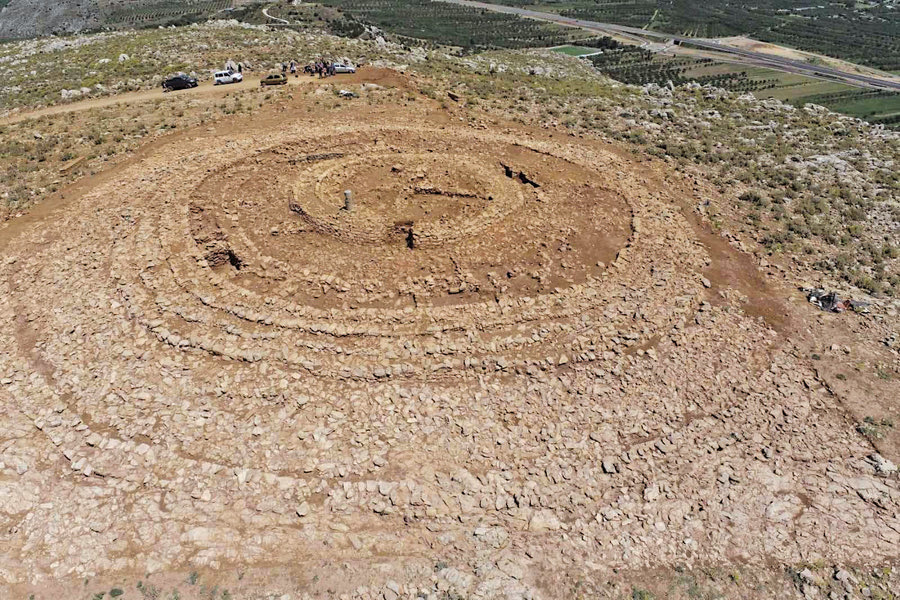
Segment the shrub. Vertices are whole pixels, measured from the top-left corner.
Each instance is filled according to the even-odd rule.
[[[754,190],[745,192],[738,198],[742,201],[758,207],[766,207],[769,203],[768,199],[767,199],[758,192]]]

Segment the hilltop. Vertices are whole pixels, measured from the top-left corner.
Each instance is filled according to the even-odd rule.
[[[896,558],[900,535],[900,439],[895,389],[900,375],[900,271],[899,132],[811,104],[799,106],[699,83],[624,85],[578,58],[547,49],[462,50],[365,33],[348,39],[320,31],[343,18],[334,13],[301,30],[222,20],[181,27],[21,41],[0,45],[2,115],[0,261],[0,505],[0,596],[45,598],[724,598],[883,597],[900,595]],[[257,84],[284,61],[350,61],[358,72],[324,79],[300,74],[274,89]],[[230,60],[242,62],[244,83],[213,87],[210,75]],[[179,70],[199,77],[197,89],[162,93],[161,80]],[[854,301],[843,312],[825,311],[817,287]]]

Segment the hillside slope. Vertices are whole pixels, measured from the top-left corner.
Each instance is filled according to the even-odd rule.
[[[64,33],[73,33],[95,28],[100,25],[103,11],[95,0],[60,0],[56,2],[46,2],[42,0],[12,0],[0,13],[0,39],[16,39]]]
[[[24,39],[52,35],[70,34],[100,29],[127,29],[186,24],[207,18],[231,6],[230,0],[129,0],[125,2],[111,2],[107,0],[62,0],[53,3],[40,0],[11,0],[0,12],[0,40]],[[6,0],[0,0],[1,7]]]

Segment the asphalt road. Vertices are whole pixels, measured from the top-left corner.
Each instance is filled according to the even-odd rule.
[[[839,82],[859,87],[877,89],[900,91],[900,83],[804,62],[762,53],[745,50],[725,45],[716,40],[700,38],[685,37],[625,26],[564,17],[559,15],[497,4],[492,4],[470,0],[435,0],[554,23],[601,33],[614,33],[648,39],[670,40],[682,45],[697,47],[724,55],[720,60],[727,61],[730,56],[733,62],[754,65],[771,69]]]

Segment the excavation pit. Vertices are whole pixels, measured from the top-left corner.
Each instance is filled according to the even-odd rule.
[[[229,164],[228,170],[239,185],[215,189],[203,208],[235,224],[238,255],[256,272],[264,264],[267,276],[251,280],[254,293],[282,295],[283,281],[291,281],[290,292],[311,306],[326,308],[338,299],[308,279],[338,277],[345,282],[339,297],[356,306],[377,308],[392,304],[429,303],[451,305],[493,298],[499,288],[503,294],[532,296],[597,277],[632,237],[632,212],[624,193],[607,186],[603,172],[542,148],[529,148],[517,140],[461,130],[435,132],[411,127],[380,130],[377,142],[361,131],[357,135],[319,136],[308,142],[290,143],[256,157]],[[262,198],[253,181],[261,176],[270,182]],[[284,162],[283,156],[317,156],[317,160]],[[458,294],[460,272],[466,277],[468,294]],[[498,270],[518,274],[500,281],[493,274]],[[345,210],[346,190],[352,190],[352,210]],[[569,184],[573,180],[585,182],[573,190]],[[265,235],[274,228],[287,235]]]

